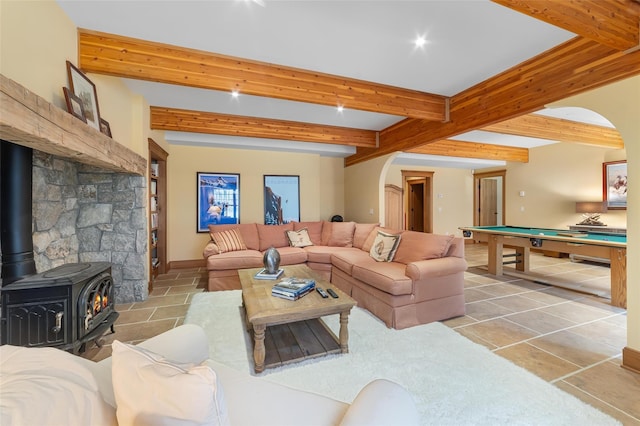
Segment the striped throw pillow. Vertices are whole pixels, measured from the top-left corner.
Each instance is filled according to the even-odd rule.
[[[241,235],[238,230],[239,229],[233,229],[219,232],[215,233],[211,233],[211,237],[213,241],[218,247],[220,253],[235,251],[246,250],[247,248],[243,240]]]

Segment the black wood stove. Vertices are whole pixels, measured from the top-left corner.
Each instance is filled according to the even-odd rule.
[[[27,347],[48,346],[76,352],[84,351],[87,342],[98,339],[109,327],[114,332],[113,325],[119,315],[115,310],[115,290],[111,273],[111,264],[106,262],[76,263],[65,264],[38,274],[35,267],[32,236],[32,149],[0,140],[0,201],[1,288],[0,343]]]
[[[111,275],[111,264],[103,262],[66,264],[42,273],[23,278],[2,289],[2,343],[20,346],[51,346],[76,353],[84,351],[87,342],[97,340],[109,327],[113,333],[113,324],[119,315],[115,310],[113,281]]]

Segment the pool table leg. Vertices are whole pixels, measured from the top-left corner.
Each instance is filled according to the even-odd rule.
[[[627,304],[626,297],[627,299],[626,292],[627,287],[626,278],[626,248],[610,248],[611,276],[611,304],[617,307],[626,308]]]
[[[495,275],[503,275],[503,256],[504,240],[503,236],[499,235],[488,235],[488,273]]]
[[[530,247],[516,247],[515,249],[517,254],[516,259],[519,262],[515,264],[517,270],[524,273],[529,272],[530,266]]]

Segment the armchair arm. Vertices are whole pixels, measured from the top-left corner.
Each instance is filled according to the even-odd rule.
[[[443,257],[443,258],[424,260],[414,262],[407,264],[405,274],[414,281],[419,281],[429,277],[434,277],[443,276],[465,271],[467,268],[467,263],[463,258],[455,257]]]
[[[358,394],[345,414],[340,424],[342,426],[367,425],[420,425],[419,414],[411,394],[400,385],[384,379],[377,379],[366,385]]]

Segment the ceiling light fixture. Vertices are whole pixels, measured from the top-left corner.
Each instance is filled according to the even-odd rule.
[[[423,35],[418,35],[414,42],[416,48],[423,48],[427,42],[426,37]]]
[[[234,98],[238,98],[239,96],[239,91],[237,89],[233,89],[231,92],[232,97]]]
[[[343,105],[342,105],[338,105],[337,107],[337,111],[341,113],[342,111],[343,113],[344,107]]]

